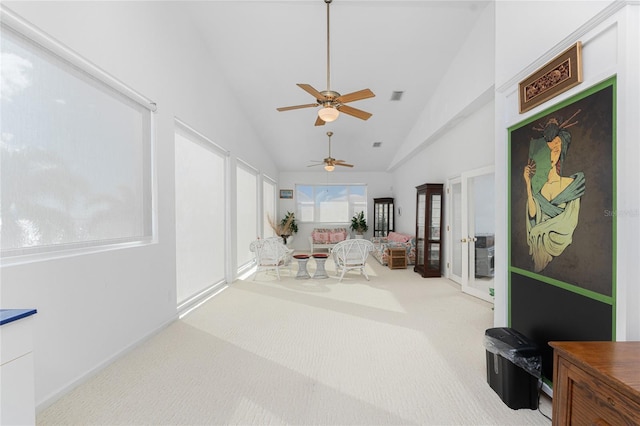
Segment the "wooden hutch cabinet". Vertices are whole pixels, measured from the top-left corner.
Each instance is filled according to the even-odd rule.
[[[424,184],[417,187],[416,218],[416,258],[414,271],[421,274],[424,277],[441,277],[443,247],[441,236],[443,235],[442,229],[443,223],[442,217],[443,207],[443,184]]]
[[[638,369],[638,361],[640,357],[640,342],[586,342],[568,341],[548,343],[554,348],[553,409],[553,426],[572,425],[640,425],[640,373]]]
[[[373,237],[386,237],[390,231],[394,231],[394,198],[374,198],[374,206]]]

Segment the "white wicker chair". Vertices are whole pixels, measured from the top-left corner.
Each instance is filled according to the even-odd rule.
[[[254,240],[250,245],[250,251],[255,252],[255,260],[257,268],[253,278],[254,281],[259,271],[268,270],[275,270],[278,278],[280,281],[280,268],[289,267],[289,273],[291,276],[291,267],[293,250],[288,248],[283,244],[282,239],[278,237],[262,239]]]
[[[368,281],[369,278],[365,271],[366,263],[369,253],[373,250],[373,245],[371,241],[363,239],[350,239],[338,243],[332,248],[331,253],[336,266],[336,272],[340,274],[339,282],[341,282],[345,274],[349,270],[360,270],[360,271]]]

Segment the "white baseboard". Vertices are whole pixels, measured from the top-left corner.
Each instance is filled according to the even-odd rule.
[[[36,415],[54,403],[63,396],[78,386],[92,378],[102,370],[120,358],[126,355],[143,343],[167,327],[176,320],[178,319],[177,312],[175,315],[155,329],[150,332],[137,341],[126,347],[82,375],[56,391],[51,393],[41,401],[36,403]]]
[[[551,398],[553,398],[553,389],[546,383],[544,382],[543,381],[541,390]]]

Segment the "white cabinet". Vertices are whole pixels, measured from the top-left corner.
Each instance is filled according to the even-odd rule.
[[[2,310],[0,330],[0,395],[2,395],[0,407],[0,425],[35,425],[35,397],[33,343],[33,323],[35,310]]]

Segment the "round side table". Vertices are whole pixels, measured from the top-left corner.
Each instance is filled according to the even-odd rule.
[[[298,255],[294,255],[293,258],[295,258],[298,262],[298,270],[297,274],[295,278],[298,279],[307,279],[311,278],[307,270],[307,263],[309,259],[309,256],[304,254],[300,254]]]
[[[321,279],[330,278],[326,272],[325,267],[325,263],[328,257],[328,254],[313,254],[317,267],[315,272],[313,276],[314,279]]]

